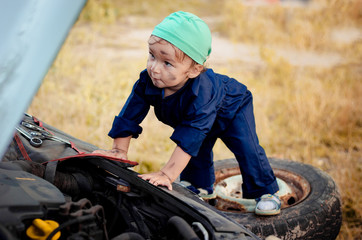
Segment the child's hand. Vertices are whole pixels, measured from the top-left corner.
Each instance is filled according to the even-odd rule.
[[[119,149],[105,150],[104,150],[98,149],[100,150],[96,150],[91,153],[98,154],[99,154],[111,157],[118,158],[126,160],[129,158],[127,158],[127,154],[126,152]]]
[[[172,183],[170,179],[166,174],[161,171],[158,171],[158,172],[146,174],[139,175],[142,179],[147,180],[152,184],[156,186],[165,186],[170,190],[172,190]]]

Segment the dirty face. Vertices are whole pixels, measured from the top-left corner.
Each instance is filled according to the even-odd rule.
[[[177,51],[181,51],[170,43],[162,39],[155,36],[151,36],[148,42],[149,46],[149,55],[147,63],[147,70],[153,84],[158,88],[163,88],[165,91],[165,96],[171,95],[184,86],[188,79],[196,77],[200,73],[198,65],[193,64],[194,61],[188,56],[180,58]]]

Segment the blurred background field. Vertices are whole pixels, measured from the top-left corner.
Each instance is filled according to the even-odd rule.
[[[153,27],[171,12],[182,10],[197,14],[209,24],[213,34],[213,51],[207,65],[217,72],[232,76],[248,86],[254,95],[254,104],[259,140],[269,156],[290,159],[316,166],[331,175],[338,185],[343,200],[343,224],[338,239],[362,239],[362,160],[361,155],[362,139],[362,84],[362,0],[315,0],[295,2],[288,1],[194,0],[155,1],[127,0],[89,0],[81,15],[69,35],[57,58],[28,110],[30,114],[76,137],[106,149],[112,147],[112,141],[107,135],[114,117],[118,114],[141,70],[145,68],[148,54],[147,41]],[[173,130],[158,122],[152,110],[142,124],[144,132],[137,140],[132,140],[129,159],[141,163],[135,170],[143,173],[158,170],[168,159],[175,146],[169,138]],[[216,160],[233,156],[219,141],[214,150]]]

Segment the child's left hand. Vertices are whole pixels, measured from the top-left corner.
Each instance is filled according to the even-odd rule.
[[[146,174],[138,175],[140,177],[145,180],[146,180],[150,181],[148,182],[156,186],[165,186],[170,190],[172,190],[172,183],[168,176],[165,175],[162,171],[158,171],[158,172]]]

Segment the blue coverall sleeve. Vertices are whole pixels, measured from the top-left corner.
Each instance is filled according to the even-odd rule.
[[[200,148],[206,136],[211,129],[214,123],[216,118],[218,98],[218,94],[214,87],[206,84],[205,86],[200,86],[195,92],[195,99],[192,103],[187,109],[186,113],[183,118],[180,125],[176,126],[171,138],[174,142],[186,152],[192,156],[197,156]]]
[[[112,127],[108,135],[113,138],[126,137],[131,135],[136,139],[142,131],[142,127],[139,125],[143,120],[147,114],[150,108],[150,104],[146,101],[144,93],[145,93],[145,84],[140,78],[135,84],[131,93],[121,111],[118,116],[115,117],[113,123]]]

